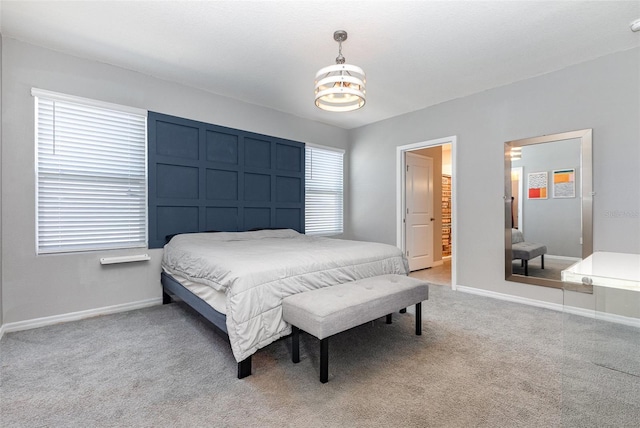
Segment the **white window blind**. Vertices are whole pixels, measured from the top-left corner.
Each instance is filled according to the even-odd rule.
[[[147,230],[146,111],[117,106],[34,89],[36,109],[36,193],[37,254],[137,247],[147,246]]]
[[[343,152],[334,150],[315,147],[306,145],[305,198],[305,233],[311,235],[326,235],[339,234],[343,232]]]

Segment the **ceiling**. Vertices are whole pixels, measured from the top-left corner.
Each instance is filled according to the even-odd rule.
[[[629,24],[640,17],[640,1],[344,1],[80,1],[2,1],[0,5],[2,35],[63,52],[111,64],[232,98],[347,129],[354,128],[457,98],[550,72],[615,52],[640,46],[640,33],[630,32]],[[343,54],[348,62],[362,67],[367,74],[367,104],[361,110],[345,113],[333,113],[320,110],[314,106],[313,83],[316,70],[335,62],[339,45],[333,40],[333,31],[345,29],[349,36],[343,44]]]

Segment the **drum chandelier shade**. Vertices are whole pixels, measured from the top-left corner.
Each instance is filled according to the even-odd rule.
[[[322,68],[316,73],[315,82],[315,102],[316,106],[323,110],[337,112],[343,112],[356,110],[364,106],[366,101],[365,91],[366,77],[364,71],[359,67],[345,63],[345,59],[342,53],[342,42],[347,39],[347,31],[339,30],[334,33],[334,40],[339,43],[339,54],[336,60],[336,64]]]

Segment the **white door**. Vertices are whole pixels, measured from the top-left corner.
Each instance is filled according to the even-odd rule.
[[[431,158],[410,153],[406,153],[406,193],[405,197],[406,203],[406,253],[411,271],[427,268],[433,266],[433,227],[434,223],[433,202],[433,159]]]

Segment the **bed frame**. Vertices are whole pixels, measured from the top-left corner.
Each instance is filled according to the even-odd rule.
[[[168,274],[161,272],[161,281],[163,288],[163,304],[170,304],[173,300],[173,296],[177,297],[192,308],[210,322],[215,327],[215,331],[220,334],[228,340],[228,333],[226,325],[226,315],[219,312],[214,309],[208,304],[183,286]],[[237,378],[241,379],[251,375],[252,371],[251,356],[237,364]]]

